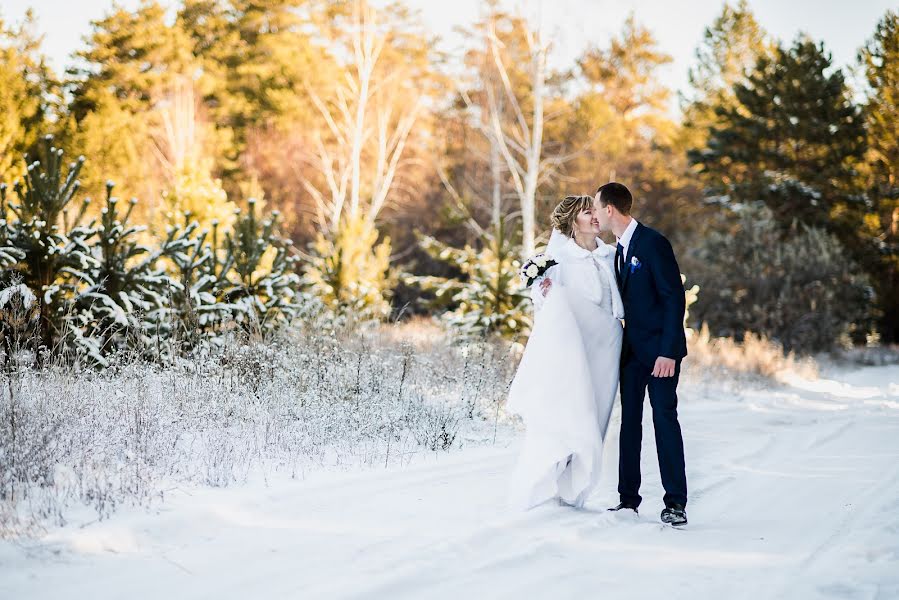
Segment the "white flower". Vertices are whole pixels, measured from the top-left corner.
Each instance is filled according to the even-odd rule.
[[[637,266],[641,263],[640,262],[636,256],[633,256],[631,260],[631,264],[635,266]]]
[[[532,264],[527,268],[525,272],[528,277],[532,278],[536,277],[539,273],[539,269],[536,265]]]
[[[534,258],[534,264],[541,268],[545,266],[547,261],[546,257],[543,255],[538,255],[538,256]]]

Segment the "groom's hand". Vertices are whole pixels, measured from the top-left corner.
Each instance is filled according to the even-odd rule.
[[[661,356],[657,358],[652,374],[655,377],[671,377],[674,375],[676,363],[674,359],[672,359]]]

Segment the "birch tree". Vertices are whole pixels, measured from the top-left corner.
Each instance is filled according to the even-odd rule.
[[[163,190],[162,195],[164,216],[169,225],[181,224],[186,212],[203,227],[208,228],[218,225],[224,230],[230,228],[235,218],[236,205],[229,200],[220,180],[213,177],[214,163],[211,148],[215,143],[215,130],[205,117],[202,104],[197,96],[193,82],[186,76],[174,81],[170,89],[156,98],[154,109],[148,113],[150,127],[151,149],[156,161]]]
[[[491,217],[494,223],[500,219],[500,186],[498,179],[502,173],[517,202],[516,212],[502,216],[519,216],[521,220],[521,250],[524,256],[534,254],[537,228],[536,212],[539,188],[561,173],[561,168],[572,157],[562,152],[561,146],[547,141],[547,124],[571,108],[559,97],[559,84],[562,78],[551,72],[547,65],[550,48],[539,22],[531,23],[522,17],[494,11],[474,29],[482,46],[471,53],[484,62],[476,71],[476,91],[460,89],[460,95],[471,116],[471,123],[487,140],[492,197]]]
[[[304,282],[335,314],[354,319],[388,317],[391,308],[388,301],[394,281],[390,267],[390,239],[376,230],[380,214],[399,196],[403,172],[410,166],[409,148],[418,133],[430,91],[430,49],[407,10],[396,4],[379,12],[364,0],[356,0],[346,26],[334,28],[343,35],[332,42],[334,58],[343,68],[331,89],[323,90],[307,85],[305,90],[321,117],[322,126],[311,133],[306,163],[313,168],[298,175],[312,202],[319,235],[312,245]]]
[[[541,169],[541,158],[543,146],[544,111],[544,97],[546,82],[546,67],[547,47],[544,42],[539,24],[534,30],[523,29],[528,58],[527,73],[529,77],[530,108],[528,116],[515,93],[509,71],[508,60],[503,52],[505,46],[496,29],[496,20],[491,19],[485,34],[487,53],[492,60],[501,84],[498,89],[493,86],[486,86],[487,104],[487,122],[482,125],[484,133],[490,141],[492,151],[499,154],[504,161],[520,205],[522,229],[522,251],[525,256],[535,252],[535,202]],[[511,123],[505,123],[503,119],[504,105],[514,116]]]
[[[393,16],[375,9],[364,0],[356,0],[349,25],[349,35],[344,52],[348,57],[344,72],[327,97],[319,90],[307,87],[306,91],[321,117],[323,128],[312,134],[311,149],[307,158],[319,177],[302,176],[302,185],[314,201],[317,222],[323,234],[331,234],[337,230],[343,217],[351,219],[362,218],[372,226],[390,199],[413,131],[424,110],[425,88],[416,78],[420,75],[423,47],[416,48],[409,56],[401,56],[407,49],[404,36],[387,17]]]

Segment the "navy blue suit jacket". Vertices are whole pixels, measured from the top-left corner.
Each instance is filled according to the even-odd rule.
[[[686,341],[683,324],[686,304],[684,287],[680,277],[680,271],[671,244],[661,233],[638,223],[629,244],[621,275],[622,281],[621,288],[625,314],[624,342],[622,360],[626,359],[631,352],[645,365],[652,367],[659,356],[679,360],[687,355]]]

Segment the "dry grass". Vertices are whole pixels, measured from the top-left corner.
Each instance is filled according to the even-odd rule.
[[[694,333],[689,340],[689,368],[707,373],[716,373],[726,376],[756,376],[776,380],[785,373],[795,374],[807,379],[816,379],[818,375],[818,366],[814,360],[809,358],[800,358],[792,353],[785,353],[781,345],[762,336],[747,332],[742,342],[738,342],[731,338],[712,338],[706,325],[698,334]]]
[[[435,319],[428,316],[416,315],[404,321],[381,325],[377,330],[377,338],[382,344],[393,345],[407,344],[419,352],[429,352],[440,346],[445,345],[447,340],[447,330]]]

